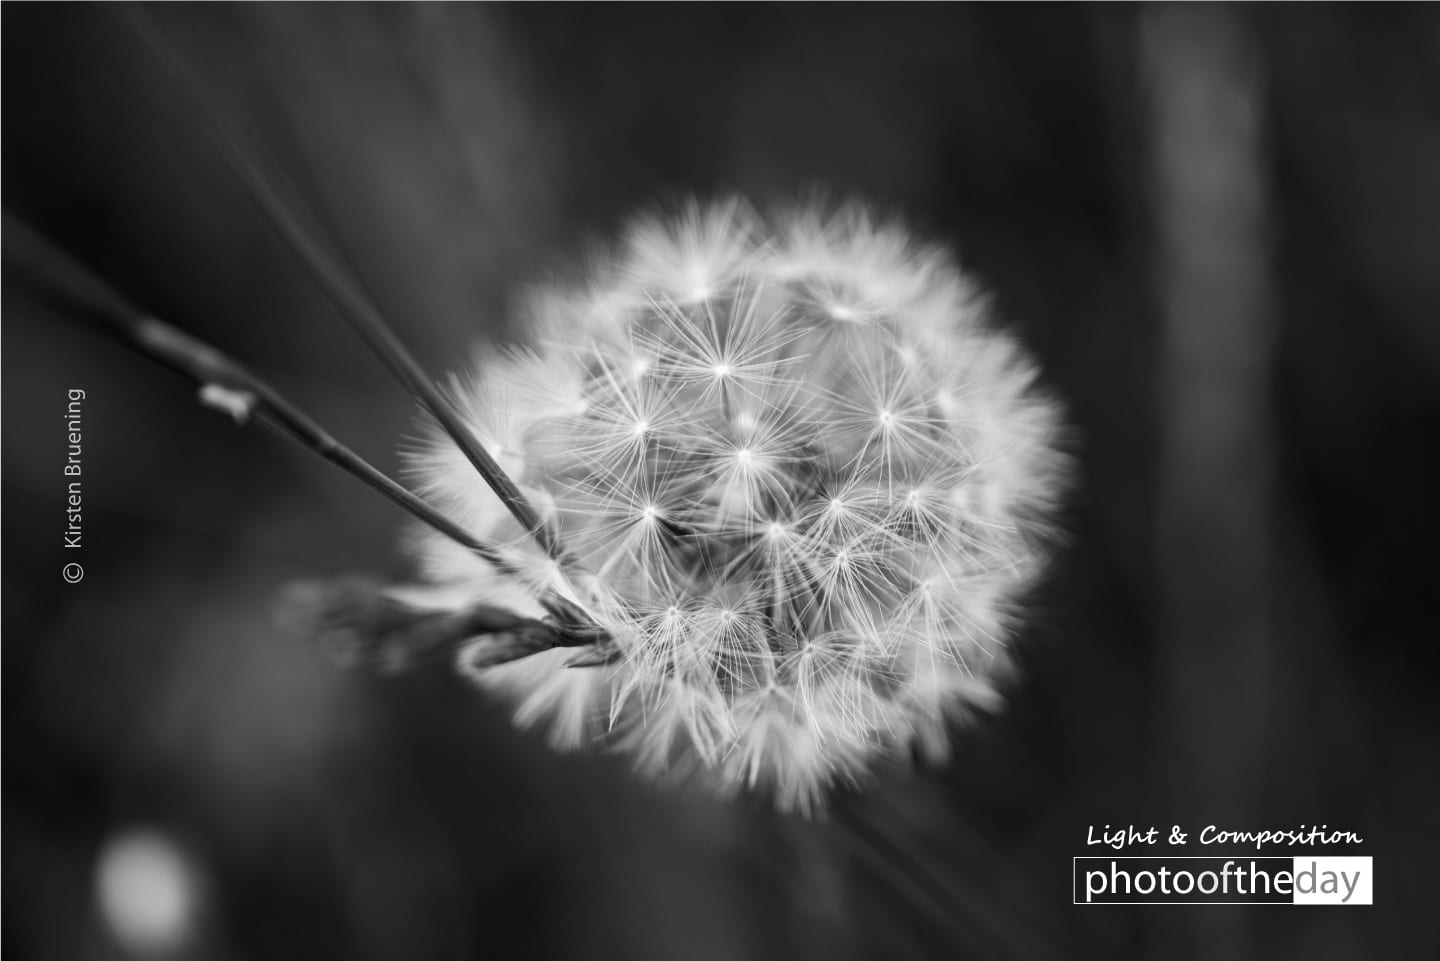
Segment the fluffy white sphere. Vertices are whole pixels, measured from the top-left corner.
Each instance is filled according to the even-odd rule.
[[[539,290],[530,300],[531,348],[483,360],[458,393],[471,428],[548,519],[584,573],[561,573],[532,545],[457,451],[438,441],[415,458],[426,489],[472,531],[511,544],[535,575],[582,604],[615,639],[613,657],[600,667],[565,668],[574,651],[556,650],[471,672],[479,683],[515,699],[520,722],[545,725],[557,746],[604,745],[626,749],[650,773],[699,777],[718,787],[769,789],[780,808],[810,809],[836,779],[853,780],[877,758],[919,747],[934,755],[946,750],[946,720],[994,703],[1015,603],[1033,574],[1066,463],[1056,448],[1059,408],[1033,386],[1034,368],[1020,346],[988,324],[984,302],[948,256],[853,206],[828,214],[804,209],[769,223],[735,202],[634,223],[620,251],[582,290]],[[430,578],[460,597],[534,608],[517,584],[441,538],[425,538],[420,548]]]

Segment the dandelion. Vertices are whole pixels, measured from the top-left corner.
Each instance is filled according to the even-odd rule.
[[[426,491],[480,536],[504,543],[517,572],[503,578],[441,536],[427,533],[415,545],[433,594],[459,606],[485,601],[543,620],[533,589],[544,584],[587,613],[604,632],[603,648],[588,656],[557,648],[497,664],[491,637],[463,649],[459,666],[481,687],[513,700],[520,723],[543,728],[557,747],[613,746],[660,778],[697,778],[721,791],[764,790],[783,809],[811,810],[835,782],[853,781],[886,756],[945,753],[947,720],[995,703],[1016,604],[1036,571],[1065,464],[1057,449],[1058,407],[1034,387],[1034,367],[1016,342],[992,328],[984,303],[947,255],[854,206],[827,215],[808,209],[767,224],[739,202],[689,208],[673,222],[642,220],[588,288],[536,292],[528,312],[533,338],[527,349],[486,357],[455,393],[468,430],[497,455],[571,556],[560,568],[514,521],[441,435],[412,464]]]
[[[72,304],[114,335],[200,384],[202,401],[242,422],[257,421],[306,446],[365,482],[427,525],[412,538],[420,582],[382,587],[356,578],[296,586],[285,606],[291,620],[340,659],[392,670],[451,653],[464,676],[513,704],[516,723],[543,730],[557,749],[598,748],[627,752],[639,769],[664,780],[696,780],[723,794],[751,789],[785,810],[814,811],[835,783],[854,783],[888,757],[947,755],[950,723],[997,704],[1019,602],[1039,568],[1067,464],[1057,445],[1060,410],[1035,384],[1035,367],[1020,345],[993,327],[984,301],[947,255],[857,207],[798,211],[768,222],[737,202],[688,208],[676,221],[642,220],[586,287],[536,289],[528,304],[529,344],[483,357],[444,394],[427,381],[361,291],[295,220],[275,219],[337,304],[433,416],[437,432],[409,456],[418,494],[376,471],[248,369],[141,311],[7,215],[6,256],[41,293]]]

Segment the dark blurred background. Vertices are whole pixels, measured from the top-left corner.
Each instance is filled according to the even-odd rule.
[[[138,10],[189,71],[184,84],[158,67],[124,7],[6,4],[3,10],[4,203],[139,303],[256,367],[362,454],[393,473],[415,414],[288,253],[211,144],[180,85],[237,120],[346,248],[368,286],[430,371],[457,370],[476,345],[514,335],[506,310],[527,283],[568,275],[638,207],[740,191],[762,206],[819,191],[869,198],[960,253],[1067,402],[1080,467],[1058,560],[1032,600],[1008,710],[964,729],[949,766],[886,771],[820,823],[664,792],[629,777],[622,758],[556,756],[442,667],[387,680],[343,671],[273,627],[274,596],[290,580],[356,571],[403,578],[400,513],[301,450],[200,407],[189,385],[6,284],[4,303],[4,936],[7,958],[637,958],[1435,958],[1440,832],[1434,612],[1440,508],[1440,13],[1434,6],[1134,7],[163,5]],[[1070,870],[1091,825],[1250,829],[1320,824],[1361,834],[1377,873],[1373,908],[1072,907]],[[62,582],[66,389],[84,389],[84,581]]]

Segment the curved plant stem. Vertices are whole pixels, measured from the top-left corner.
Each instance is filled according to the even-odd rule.
[[[205,95],[206,89],[139,8],[126,8],[126,16],[219,153],[321,290],[379,359],[445,431],[525,531],[529,532],[553,560],[571,569],[579,563],[563,549],[556,534],[465,424],[456,408],[433,383],[393,331],[333,239],[321,228],[294,190],[265,164],[259,152],[221,105]]]
[[[65,308],[67,312],[121,340],[130,347],[200,385],[202,402],[231,414],[240,423],[252,418],[341,468],[440,533],[471,550],[505,574],[516,575],[520,569],[499,546],[479,540],[335,439],[305,412],[256,375],[215,348],[149,315],[129,302],[112,287],[5,210],[3,217],[3,247],[7,281],[24,285],[39,297]]]
[[[56,303],[73,315],[115,337],[134,349],[200,385],[200,401],[232,415],[240,424],[253,418],[354,476],[435,530],[477,554],[502,573],[526,579],[524,569],[498,545],[478,539],[335,439],[307,414],[263,380],[215,348],[159,320],[129,302],[111,286],[5,210],[3,214],[3,247],[7,281],[25,285],[41,298]],[[609,636],[579,605],[548,587],[540,587],[538,600],[554,620],[557,646],[580,646],[607,641]]]

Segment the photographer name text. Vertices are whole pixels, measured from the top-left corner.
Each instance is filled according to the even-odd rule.
[[[62,470],[65,481],[65,527],[61,530],[66,559],[61,572],[63,580],[69,584],[78,584],[84,577],[84,568],[70,552],[82,550],[84,533],[83,522],[83,407],[87,392],[80,388],[68,388],[67,393],[67,404],[63,415],[65,431],[66,455]]]
[[[67,456],[63,471],[64,476],[68,479],[66,503],[67,525],[63,532],[65,549],[82,548],[83,529],[82,518],[83,497],[81,477],[82,473],[82,405],[86,395],[84,389],[70,388],[67,395],[66,424]]]

